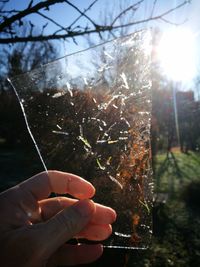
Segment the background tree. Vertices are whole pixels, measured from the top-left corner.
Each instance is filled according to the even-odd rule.
[[[0,138],[5,139],[6,144],[12,147],[23,140],[24,145],[30,144],[29,137],[25,126],[24,121],[19,104],[16,100],[16,97],[12,89],[6,79],[7,77],[11,77],[31,70],[54,59],[58,56],[57,50],[53,44],[48,41],[43,42],[33,43],[21,43],[10,46],[7,46],[0,50],[0,67],[1,71],[0,76],[0,119],[1,123],[0,128]],[[25,25],[23,28],[23,33],[25,34],[28,28]]]

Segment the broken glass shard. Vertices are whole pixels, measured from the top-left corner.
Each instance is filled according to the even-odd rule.
[[[116,210],[118,216],[113,226],[113,235],[103,243],[105,247],[116,248],[143,249],[148,247],[152,232],[151,214],[152,202],[152,178],[150,140],[151,96],[150,66],[149,43],[146,39],[150,36],[145,30],[125,37],[64,57],[25,74],[14,77],[10,79],[22,107],[29,132],[30,133],[45,169],[54,169],[74,173],[83,177],[92,183],[96,188],[95,201],[110,206]]]

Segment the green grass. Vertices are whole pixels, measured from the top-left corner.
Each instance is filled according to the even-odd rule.
[[[155,190],[159,192],[177,192],[182,189],[182,187],[186,185],[190,182],[200,179],[200,153],[190,151],[188,154],[182,153],[177,150],[173,152],[172,157],[169,153],[169,157],[167,159],[167,154],[158,154],[156,160],[156,170],[154,176],[155,186]]]

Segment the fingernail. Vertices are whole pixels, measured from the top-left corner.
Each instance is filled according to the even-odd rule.
[[[75,205],[77,210],[80,214],[81,216],[86,217],[91,216],[89,215],[93,214],[95,208],[94,206],[94,202],[92,200],[88,200],[89,199],[85,200],[82,200],[78,201]]]
[[[112,214],[112,218],[113,222],[115,222],[117,218],[117,214],[115,210],[113,209],[111,209],[113,213]]]

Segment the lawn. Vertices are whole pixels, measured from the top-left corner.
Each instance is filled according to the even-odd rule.
[[[177,149],[170,153],[167,158],[167,153],[158,154],[156,158],[156,171],[154,175],[155,186],[155,190],[159,192],[163,192],[171,194],[177,193],[181,193],[182,188],[192,181],[200,180],[200,152],[191,152],[190,150],[188,154],[182,153]]]

